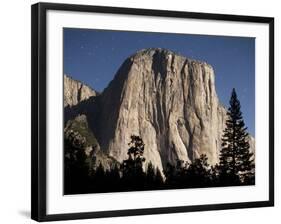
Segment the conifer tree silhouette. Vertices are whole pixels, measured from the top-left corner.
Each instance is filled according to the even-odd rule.
[[[132,134],[131,139],[131,141],[127,144],[131,147],[128,150],[127,155],[128,153],[128,159],[123,161],[121,165],[121,167],[123,174],[122,180],[124,185],[125,189],[131,190],[135,190],[142,189],[143,184],[145,180],[145,174],[143,170],[142,166],[145,160],[143,156],[144,150],[144,146],[145,146],[142,139],[138,136]]]
[[[154,187],[155,177],[155,169],[152,163],[150,162],[149,162],[147,167],[146,174],[146,187],[149,189],[153,187]]]
[[[164,183],[164,179],[163,178],[160,170],[159,169],[159,168],[156,169],[155,178],[155,184],[156,188],[160,189],[158,188],[163,188]]]
[[[89,168],[85,162],[86,156],[84,152],[85,142],[83,138],[75,132],[71,131],[64,134],[64,193],[66,194],[75,193],[79,193],[83,190],[83,186],[87,185],[88,178]]]
[[[240,103],[237,97],[235,89],[233,89],[231,94],[230,105],[227,112],[226,128],[223,132],[221,148],[220,154],[219,169],[220,175],[221,185],[237,185],[241,184],[241,180],[243,182],[246,176],[252,171],[254,166],[252,158],[253,154],[249,152],[248,134],[246,131],[247,129],[243,120]]]

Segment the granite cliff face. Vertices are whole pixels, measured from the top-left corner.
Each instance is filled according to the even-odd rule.
[[[202,154],[206,154],[211,164],[218,162],[218,150],[220,147],[220,140],[226,117],[226,110],[220,104],[216,92],[214,82],[214,72],[212,67],[206,63],[192,60],[186,58],[169,51],[160,49],[147,49],[137,53],[126,60],[117,73],[114,79],[104,91],[101,97],[102,104],[101,117],[103,124],[99,134],[101,148],[108,150],[108,153],[119,161],[121,161],[127,157],[127,144],[132,134],[141,136],[145,144],[145,150],[144,157],[150,161],[161,169],[167,162],[174,163],[178,159],[188,161],[192,160]]]
[[[96,92],[88,86],[78,81],[74,80],[68,76],[66,75],[64,75],[64,107],[70,106],[69,107],[76,105],[82,101],[83,101],[91,97],[92,96],[96,96],[97,94],[97,92]]]
[[[221,143],[221,136],[225,125],[226,115],[226,110],[219,102],[215,88],[215,80],[213,68],[208,63],[196,61],[163,49],[147,49],[138,52],[127,59],[120,68],[114,78],[103,92],[93,100],[90,96],[96,96],[96,92],[84,85],[70,84],[70,89],[65,90],[66,97],[65,104],[70,106],[75,105],[76,114],[85,114],[88,120],[91,129],[99,144],[101,150],[120,162],[127,158],[128,143],[131,135],[140,135],[145,144],[144,155],[146,162],[150,161],[161,170],[168,162],[174,164],[177,159],[191,161],[203,154],[207,154],[209,164],[214,164],[218,162],[219,151]],[[72,83],[66,76],[65,83]],[[80,104],[81,99],[89,99]],[[255,145],[252,137],[250,145]]]

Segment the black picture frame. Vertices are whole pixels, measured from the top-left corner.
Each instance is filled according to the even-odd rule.
[[[31,170],[32,175],[31,192],[32,197],[31,204],[31,218],[37,221],[46,221],[78,219],[125,216],[155,214],[215,210],[262,207],[270,206],[274,206],[274,18],[233,15],[188,12],[178,11],[169,11],[131,8],[106,7],[96,6],[65,4],[43,3],[32,4],[32,16],[31,20],[32,30],[32,44],[31,55],[32,63],[31,67],[32,79],[32,112],[31,116],[32,126],[32,153],[31,157],[32,161]],[[269,200],[263,201],[236,203],[214,204],[190,206],[165,207],[153,208],[107,211],[63,214],[54,214],[50,215],[46,213],[46,129],[47,125],[46,116],[46,29],[46,14],[48,10],[57,10],[81,12],[94,12],[129,15],[154,16],[200,19],[223,21],[248,22],[268,24],[269,26],[269,123]]]

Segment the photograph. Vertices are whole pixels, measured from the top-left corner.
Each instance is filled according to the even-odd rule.
[[[232,187],[255,185],[255,37],[241,36],[229,36],[114,30],[91,29],[63,27],[63,72],[60,77],[63,81],[63,159],[63,191],[65,195],[84,194],[181,189]]]

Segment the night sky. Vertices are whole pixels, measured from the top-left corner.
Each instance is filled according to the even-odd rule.
[[[255,38],[197,35],[158,33],[137,32],[115,31],[111,31],[87,29],[80,29],[64,28],[64,73],[91,86],[94,89],[101,92],[113,78],[118,69],[124,60],[139,50],[146,48],[163,48],[171,50],[184,56],[209,63],[214,68],[215,76],[216,89],[219,99],[224,105],[228,107],[232,88],[235,88],[239,99],[241,103],[241,108],[248,131],[255,137]]]

